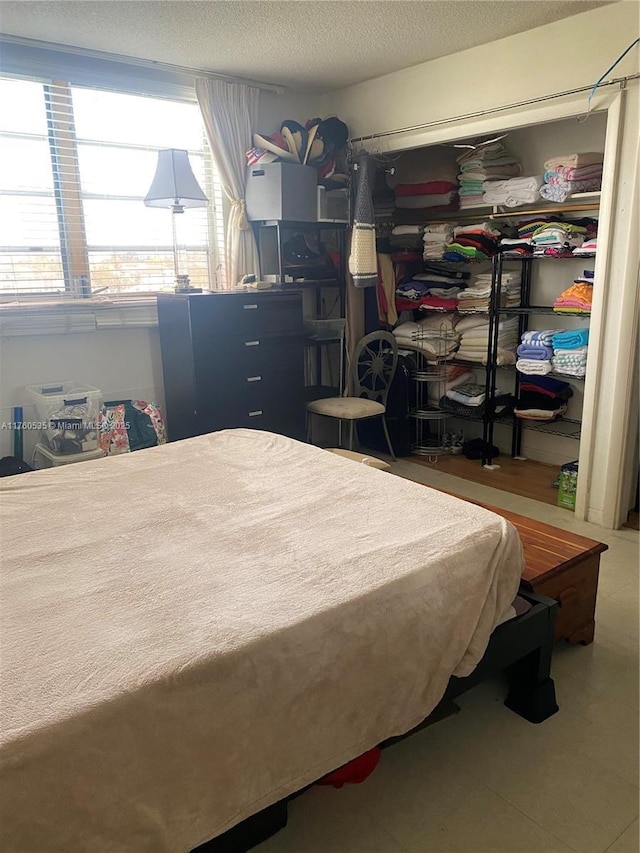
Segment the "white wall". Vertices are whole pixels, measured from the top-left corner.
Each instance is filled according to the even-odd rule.
[[[307,120],[319,116],[324,118],[322,97],[317,95],[286,91],[282,95],[269,91],[262,91],[260,95],[259,110],[258,131],[264,134],[269,134],[275,131],[279,131],[282,121],[286,119],[293,119],[304,125]]]
[[[0,425],[12,420],[12,407],[19,405],[24,406],[24,421],[36,420],[36,414],[24,390],[24,386],[70,380],[95,386],[104,392],[104,399],[125,399],[136,398],[159,403],[164,412],[164,401],[158,328],[120,328],[82,333],[47,335],[25,335],[0,337]],[[0,456],[12,455],[13,439],[9,430],[0,428]],[[24,459],[29,462],[38,435],[25,429],[24,436]]]
[[[353,137],[401,128],[475,112],[593,84],[639,34],[639,9],[637,0],[625,0],[551,24],[361,83],[326,95],[324,99],[325,113],[334,113],[347,123]],[[638,72],[640,51],[635,47],[612,73],[615,77]]]

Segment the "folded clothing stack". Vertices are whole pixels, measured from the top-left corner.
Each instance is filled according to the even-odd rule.
[[[489,311],[492,286],[492,276],[490,272],[477,275],[473,283],[458,295],[458,308],[459,312],[472,311]],[[521,297],[521,274],[517,272],[507,272],[502,275],[500,298],[500,307],[515,307],[520,305]]]
[[[453,232],[453,240],[445,247],[444,259],[451,261],[485,260],[489,259],[498,252],[501,232],[493,228],[491,223],[486,222],[456,227]]]
[[[460,186],[460,208],[473,207],[484,204],[483,197],[485,181],[503,180],[519,176],[522,170],[519,162],[510,154],[506,150],[500,141],[479,145],[458,156],[457,161],[460,167],[458,178]]]
[[[456,357],[462,360],[486,364],[489,340],[489,318],[481,315],[472,315],[461,319],[456,326],[456,330],[461,336],[459,350]],[[518,341],[518,317],[513,317],[499,322],[496,361],[498,365],[515,364],[515,351]]]
[[[458,184],[450,181],[437,180],[422,183],[398,184],[395,188],[395,206],[400,209],[427,209],[431,212],[457,211],[458,207]]]
[[[531,237],[523,238],[513,238],[505,237],[500,240],[499,252],[505,257],[530,257],[533,253],[533,242]]]
[[[518,418],[540,421],[553,421],[562,416],[567,410],[567,402],[573,394],[571,386],[567,383],[548,376],[532,376],[520,382],[520,393],[514,412]]]
[[[551,360],[553,372],[570,375],[581,379],[585,376],[588,351],[589,329],[579,329],[560,332],[554,335],[552,340],[553,348],[553,356]]]
[[[393,228],[389,240],[389,245],[394,248],[412,248],[419,249],[422,245],[423,226],[419,225],[400,225]]]
[[[425,226],[423,236],[423,256],[425,260],[437,260],[442,259],[447,245],[453,238],[453,225],[450,223],[433,223]]]
[[[469,383],[446,391],[439,401],[440,408],[453,414],[465,417],[477,417],[483,415],[487,406],[485,386],[473,383]],[[513,395],[496,390],[492,400],[491,412],[499,416],[508,414],[513,411],[514,400]]]
[[[488,180],[483,183],[483,200],[485,204],[496,205],[503,205],[512,208],[527,204],[532,204],[539,200],[539,193],[543,180],[541,176],[529,176],[512,178],[505,180]]]
[[[516,368],[520,373],[528,375],[546,375],[552,371],[551,359],[553,355],[553,336],[558,330],[542,330],[538,331],[528,331],[523,333],[520,344],[517,349],[518,359],[516,363]]]
[[[457,309],[457,295],[460,289],[466,286],[466,282],[470,275],[468,271],[456,269],[441,264],[425,262],[419,254],[409,263],[403,262],[413,254],[409,252],[400,255],[392,255],[391,259],[396,265],[399,283],[396,287],[396,307],[397,311],[414,310],[422,306],[444,310],[453,311]],[[425,272],[414,272],[418,263],[422,266]]]
[[[596,191],[601,190],[603,159],[603,154],[596,152],[582,153],[558,156],[545,162],[544,182],[540,188],[539,193],[542,198],[550,201],[563,202],[574,193]]]
[[[457,295],[460,289],[457,287],[443,288],[434,283],[414,278],[397,286],[396,291],[396,304],[397,310],[412,310],[419,307],[451,311],[455,311],[457,307]],[[433,289],[446,295],[437,295],[432,293]],[[413,300],[415,304],[405,304],[405,300]]]
[[[474,380],[474,374],[469,371],[467,367],[461,365],[447,364],[441,364],[440,369],[442,378],[440,382],[433,382],[428,384],[428,398],[430,403],[437,406],[441,396],[443,384],[445,392],[461,385],[467,384]],[[433,315],[428,319],[434,319]]]
[[[424,354],[428,361],[436,361],[441,358],[445,358],[457,349],[460,337],[452,330],[452,321],[448,319],[438,329],[427,321],[414,322],[410,321],[400,324],[392,331],[397,340],[398,346],[420,351]]]
[[[590,313],[592,304],[593,288],[592,280],[591,281],[584,277],[576,279],[572,285],[564,291],[555,299],[553,308],[555,312],[560,313],[577,314]]]
[[[588,256],[595,255],[597,248],[597,237],[595,237],[586,239],[582,245],[575,247],[572,251],[573,255],[580,256]]]
[[[534,248],[533,255],[549,255],[561,257],[572,256],[572,250],[583,244],[587,230],[585,226],[561,221],[554,221],[543,224],[534,230],[531,237]]]

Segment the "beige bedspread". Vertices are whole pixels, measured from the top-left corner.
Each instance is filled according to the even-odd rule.
[[[516,532],[504,519],[476,506],[283,437],[241,429],[218,433],[137,453],[2,479],[1,659],[0,848],[4,853],[183,853],[390,737],[407,731],[425,717],[440,699],[451,674],[468,675],[481,658],[492,629],[514,599],[521,570],[521,548]]]

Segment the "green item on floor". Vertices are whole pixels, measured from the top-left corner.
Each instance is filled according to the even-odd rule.
[[[562,465],[559,477],[559,489],[557,502],[557,506],[575,510],[578,473],[578,462],[576,461]]]

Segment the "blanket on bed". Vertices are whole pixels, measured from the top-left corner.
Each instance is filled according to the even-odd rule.
[[[2,654],[0,849],[18,853],[183,853],[364,752],[387,737],[406,732],[427,716],[442,696],[450,675],[467,676],[482,657],[491,632],[513,602],[522,567],[521,545],[514,528],[501,517],[469,503],[283,437],[257,431],[225,431],[132,454],[5,478],[0,485],[3,527],[0,615]]]

